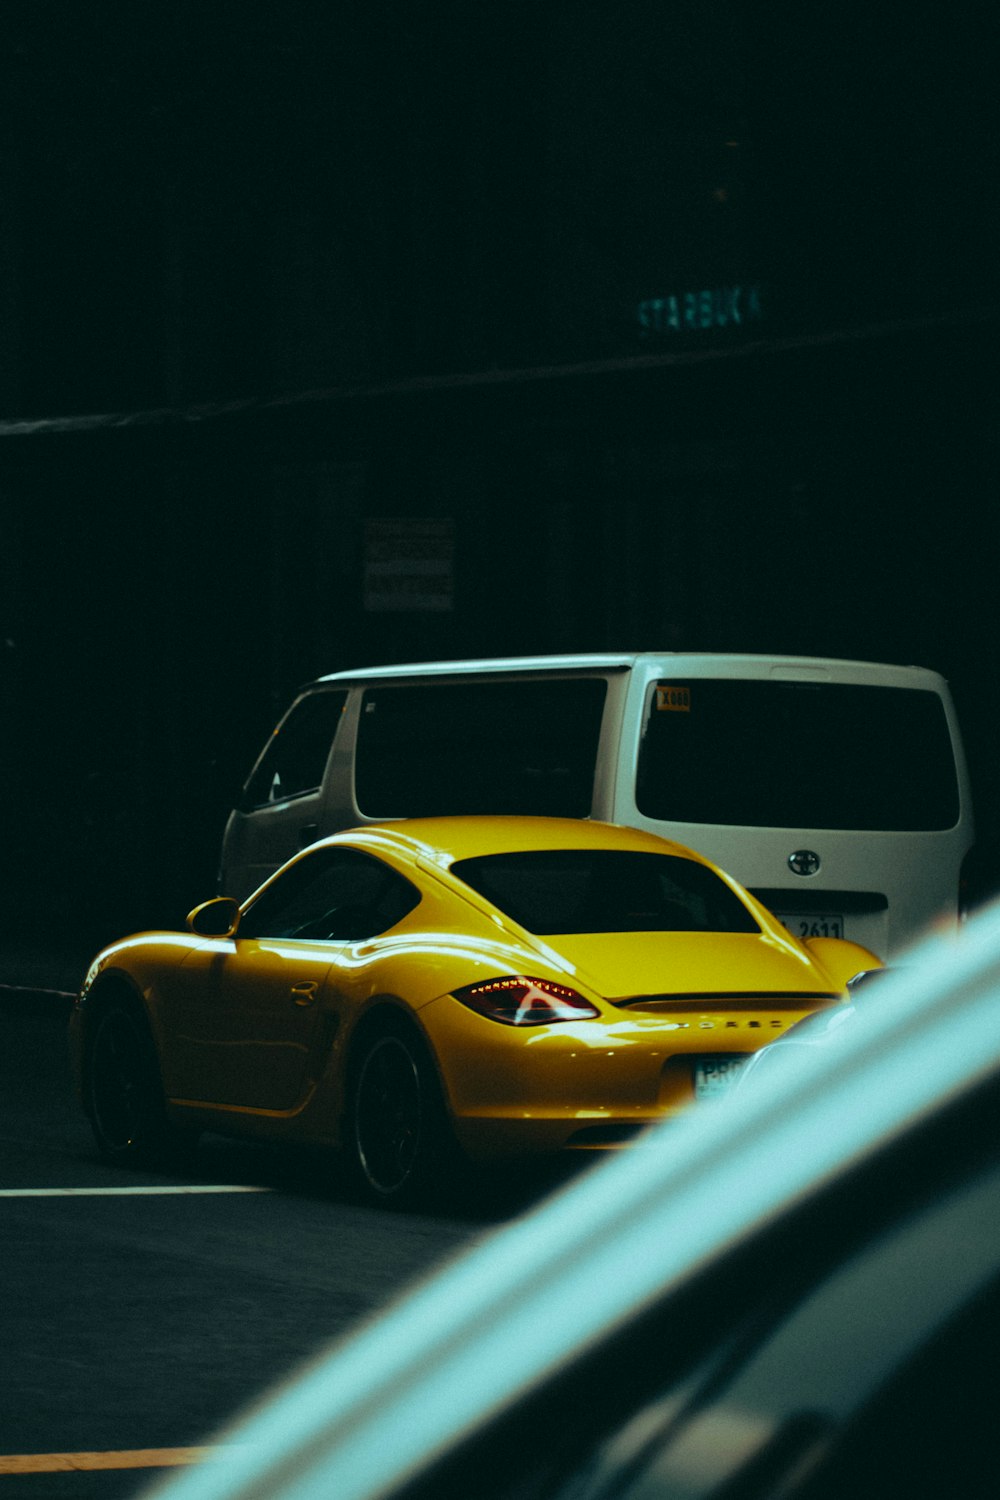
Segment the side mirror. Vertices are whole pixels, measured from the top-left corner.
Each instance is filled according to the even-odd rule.
[[[199,936],[224,938],[234,936],[238,928],[240,917],[240,907],[234,898],[222,896],[213,898],[195,907],[186,917],[186,925],[189,931]]]
[[[850,999],[857,1000],[858,992],[863,989],[867,991],[874,982],[884,979],[887,975],[897,973],[898,969],[887,966],[880,968],[863,969],[847,981],[847,989]]]

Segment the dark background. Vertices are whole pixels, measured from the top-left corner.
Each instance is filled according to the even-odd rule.
[[[225,811],[276,716],[302,682],[323,671],[390,660],[613,648],[819,653],[925,664],[949,676],[966,730],[983,837],[995,840],[1000,813],[994,683],[1000,396],[997,365],[998,16],[993,7],[930,0],[907,7],[588,0],[222,3],[218,0],[6,0],[0,62],[0,759],[8,931],[98,944],[134,926],[175,924],[212,889]]]

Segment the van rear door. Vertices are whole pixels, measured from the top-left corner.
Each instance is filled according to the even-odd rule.
[[[795,676],[792,669],[759,667],[731,677],[659,676],[646,683],[633,785],[634,813],[619,807],[617,815],[698,848],[740,880],[799,936],[849,937],[887,958],[941,912],[956,917],[961,862],[973,838],[964,767],[949,699],[938,675],[914,669],[832,666]]]

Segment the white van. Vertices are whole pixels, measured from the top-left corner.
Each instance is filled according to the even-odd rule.
[[[973,844],[973,826],[968,776],[953,704],[944,678],[928,669],[829,659],[650,652],[427,663],[336,673],[313,682],[296,698],[264,748],[226,825],[219,888],[242,900],[284,860],[319,837],[348,826],[418,815],[461,813],[532,813],[595,818],[646,828],[704,852],[746,886],[798,936],[844,936],[890,960],[930,922],[956,922],[963,864]]]

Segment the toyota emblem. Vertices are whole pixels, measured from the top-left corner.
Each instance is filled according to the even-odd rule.
[[[803,877],[815,875],[819,870],[821,861],[819,855],[812,850],[804,849],[799,849],[790,854],[788,858],[788,864],[793,873]]]

